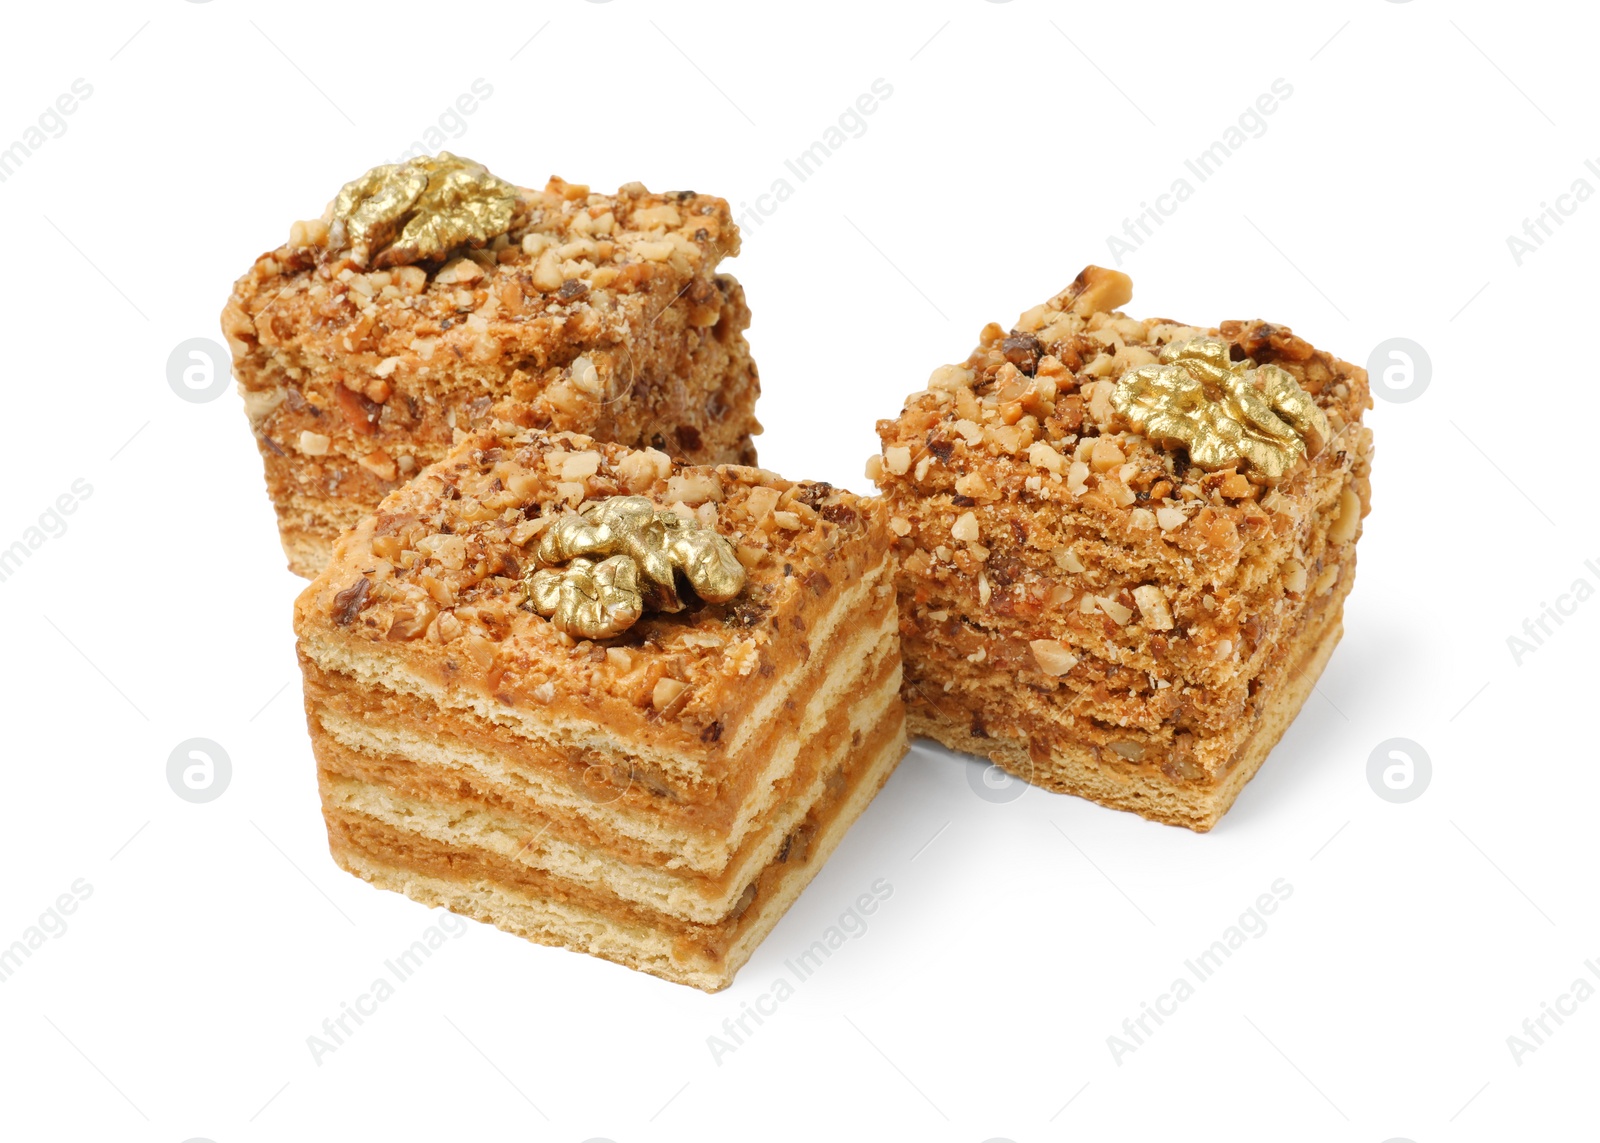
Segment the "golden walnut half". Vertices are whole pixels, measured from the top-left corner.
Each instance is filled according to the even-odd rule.
[[[554,619],[560,629],[577,638],[600,639],[619,635],[637,621],[643,611],[643,598],[639,589],[637,565],[627,556],[617,555],[598,562],[587,558],[577,558],[564,567],[536,569],[527,580],[529,602],[537,613]]]
[[[1304,456],[1317,456],[1332,434],[1324,413],[1288,372],[1275,365],[1230,360],[1229,345],[1220,339],[1204,337],[1165,346],[1158,363],[1130,370],[1119,379],[1111,396],[1114,407],[1138,430],[1154,441],[1182,444],[1194,464],[1208,471],[1243,465],[1264,482],[1275,483]]]
[[[452,249],[463,245],[480,246],[509,230],[517,196],[516,188],[492,175],[481,164],[445,152],[373,168],[343,187],[333,203],[328,245],[329,254],[348,248],[354,261],[363,266],[388,267],[444,258]]]
[[[715,531],[660,508],[643,496],[619,496],[596,501],[558,519],[540,535],[534,552],[538,566],[524,578],[528,597],[535,610],[553,619],[558,628],[578,638],[603,638],[622,633],[638,619],[644,608],[675,613],[685,607],[678,581],[680,574],[701,600],[720,604],[734,598],[744,586],[745,573],[732,545]]]

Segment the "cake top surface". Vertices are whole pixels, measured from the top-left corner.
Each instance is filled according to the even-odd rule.
[[[1237,551],[1242,536],[1263,525],[1271,511],[1306,511],[1318,476],[1370,451],[1370,433],[1361,426],[1362,410],[1371,407],[1366,371],[1316,349],[1285,326],[1259,321],[1230,321],[1206,329],[1164,319],[1132,319],[1117,309],[1132,298],[1131,280],[1119,272],[1089,266],[1062,293],[1022,314],[1009,332],[991,322],[965,362],[935,368],[926,388],[909,396],[899,418],[878,422],[883,453],[869,461],[868,475],[885,489],[914,484],[922,494],[951,494],[955,506],[974,508],[1004,499],[1060,502],[1131,542],[1164,537],[1190,550]]]
[[[347,185],[320,218],[293,223],[287,243],[260,256],[235,286],[231,303],[250,322],[224,321],[231,338],[256,335],[267,341],[301,339],[332,357],[369,350],[429,353],[438,338],[469,355],[491,327],[535,323],[621,337],[640,298],[684,293],[687,305],[713,309],[722,301],[708,279],[722,258],[739,252],[739,232],[724,199],[688,191],[653,193],[633,182],[608,195],[553,176],[542,191],[515,187],[448,153],[374,170]],[[448,184],[451,176],[469,180],[463,187]],[[403,334],[398,339],[381,337],[386,329]],[[370,362],[382,377],[381,355]]]
[[[826,596],[883,561],[887,550],[886,514],[879,500],[862,498],[824,483],[793,482],[752,466],[683,466],[655,449],[630,449],[578,435],[523,428],[513,420],[521,410],[507,403],[495,420],[385,499],[376,512],[341,538],[329,567],[301,596],[295,624],[302,638],[356,641],[409,660],[412,669],[514,706],[630,709],[711,742],[799,647]],[[720,537],[740,576],[678,579],[680,611],[662,610],[659,598],[648,598],[639,617],[614,637],[584,639],[537,612],[527,581],[550,560],[577,551],[568,537],[554,547],[548,540],[578,522],[583,507],[623,505],[632,496],[683,522],[687,532]],[[721,583],[710,603],[695,594],[695,583]]]

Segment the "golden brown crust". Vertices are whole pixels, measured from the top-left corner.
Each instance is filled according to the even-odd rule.
[[[879,422],[882,451],[868,466],[887,500],[897,544],[908,703],[932,694],[949,722],[965,722],[977,740],[1025,727],[1046,753],[1067,743],[1147,766],[1170,781],[1213,781],[1226,771],[1264,681],[1272,677],[1307,616],[1343,597],[1354,571],[1354,546],[1370,502],[1371,435],[1360,419],[1371,403],[1365,371],[1315,349],[1281,325],[1230,321],[1209,330],[1106,311],[1132,292],[1125,276],[1091,267],[1056,298],[1023,314],[1009,332],[990,324],[965,364],[940,367],[895,420]],[[1329,424],[1332,440],[1272,482],[1246,466],[1207,472],[1191,464],[1182,449],[1145,438],[1117,410],[1111,398],[1120,375],[1156,362],[1163,347],[1205,336],[1226,341],[1233,359],[1282,367],[1311,398]]]
[[[912,734],[927,736],[956,751],[985,756],[1018,777],[1051,791],[1083,797],[1109,807],[1133,812],[1152,820],[1205,833],[1215,826],[1259,768],[1301,708],[1343,634],[1341,609],[1335,609],[1322,624],[1309,627],[1290,646],[1292,665],[1272,691],[1262,691],[1264,701],[1246,725],[1229,762],[1215,778],[1185,779],[1074,743],[1052,750],[1011,738],[979,737],[966,725],[924,702],[908,706],[908,729]]]
[[[413,473],[442,455],[497,399],[514,398],[528,404],[536,423],[632,444],[651,444],[694,462],[753,463],[759,381],[743,335],[750,315],[737,281],[715,272],[720,259],[738,252],[738,233],[723,199],[689,193],[651,194],[635,183],[608,197],[553,179],[544,191],[520,190],[509,231],[480,249],[458,251],[446,260],[368,272],[344,254],[327,253],[326,225],[296,224],[291,243],[261,256],[236,285],[221,319],[295,570],[305,574],[318,549],[308,536],[330,539]]]

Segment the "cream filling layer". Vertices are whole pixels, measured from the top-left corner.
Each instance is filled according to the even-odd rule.
[[[532,897],[480,879],[448,879],[415,873],[389,864],[377,855],[340,845],[334,855],[343,867],[381,888],[397,891],[427,906],[442,906],[536,942],[587,953],[676,982],[712,991],[724,988],[824,864],[904,755],[907,746],[903,731],[895,735],[868,767],[829,825],[819,833],[805,862],[795,864],[770,895],[742,918],[731,945],[714,955],[633,921],[624,922],[586,906]]]
[[[784,802],[761,827],[761,839],[715,879],[683,874],[675,870],[623,862],[592,848],[543,834],[528,840],[531,825],[517,817],[474,805],[423,803],[370,784],[336,776],[326,780],[326,809],[370,818],[399,832],[416,834],[456,849],[480,849],[566,880],[695,923],[714,924],[727,917],[754,876],[774,862],[784,842],[823,795],[830,777],[851,760],[854,732],[867,742],[893,713],[900,680],[893,674],[884,685],[859,699],[851,713],[850,729],[807,787]]]
[[[502,790],[535,802],[553,817],[578,818],[602,833],[607,831],[636,842],[658,855],[663,869],[682,869],[713,876],[723,871],[749,832],[772,813],[777,787],[792,773],[804,744],[824,729],[833,708],[854,702],[850,692],[889,655],[896,653],[897,612],[891,607],[880,625],[862,629],[833,659],[833,668],[813,695],[796,728],[777,742],[760,780],[753,783],[729,833],[716,837],[667,827],[657,818],[611,808],[615,804],[594,802],[548,774],[445,734],[425,736],[412,727],[377,724],[325,709],[313,711],[316,726],[338,744],[355,751],[406,758],[418,765],[466,775],[473,786],[490,794]],[[897,692],[902,677],[897,665],[889,678]]]

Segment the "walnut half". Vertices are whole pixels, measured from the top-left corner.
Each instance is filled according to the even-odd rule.
[[[516,188],[489,173],[481,164],[443,152],[374,168],[344,186],[332,204],[326,251],[332,256],[348,248],[355,263],[383,268],[442,258],[461,245],[481,246],[509,230],[517,196]]]
[[[1182,444],[1195,465],[1211,471],[1245,464],[1259,480],[1275,483],[1304,456],[1317,456],[1332,434],[1326,416],[1289,373],[1276,365],[1255,366],[1251,360],[1232,362],[1226,341],[1203,337],[1164,346],[1158,364],[1141,366],[1122,375],[1111,394],[1112,406],[1150,440]]]
[[[643,613],[643,596],[639,589],[637,564],[626,555],[617,555],[598,562],[585,558],[576,558],[564,567],[536,569],[526,581],[529,601],[535,611],[552,619],[560,629],[577,638],[598,639],[619,635],[633,625]]]
[[[709,528],[660,508],[643,496],[615,496],[586,504],[580,512],[565,514],[540,534],[535,550],[537,565],[524,580],[530,603],[570,635],[597,639],[619,634],[639,618],[643,608],[676,613],[686,606],[679,585],[680,576],[702,601],[717,603],[730,601],[742,590],[747,575],[731,542]],[[606,586],[621,590],[625,585],[639,600],[630,612],[616,596],[617,609],[609,617],[595,609]],[[570,581],[564,576],[576,569]]]

